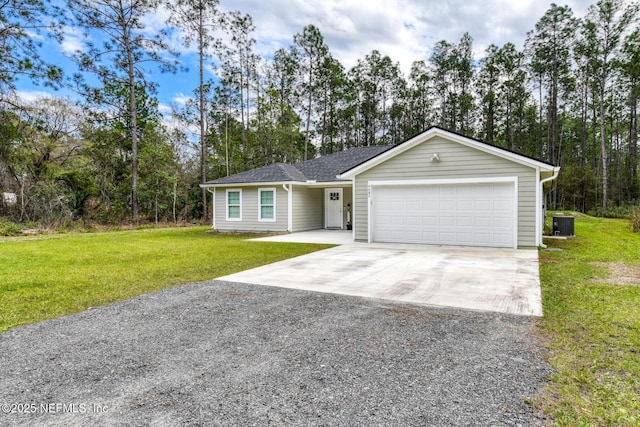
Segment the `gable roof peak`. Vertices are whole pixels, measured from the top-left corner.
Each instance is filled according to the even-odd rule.
[[[538,168],[542,171],[554,171],[556,167],[545,162],[490,144],[484,142],[480,140],[441,128],[437,126],[432,126],[426,130],[394,146],[389,150],[362,163],[344,171],[339,177],[341,179],[351,179],[355,176],[393,157],[410,149],[415,146],[426,142],[437,136],[441,137],[449,141],[460,144],[521,164],[534,168]]]

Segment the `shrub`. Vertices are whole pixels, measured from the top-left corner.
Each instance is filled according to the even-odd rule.
[[[604,212],[601,207],[599,207],[589,210],[587,214],[591,216],[598,217],[617,219],[629,218],[633,209],[633,208],[627,205],[620,206],[611,206]]]
[[[640,233],[640,207],[636,207],[634,208],[633,208],[630,215],[631,227],[633,232]]]
[[[12,236],[21,234],[21,228],[19,225],[9,221],[3,220],[5,219],[0,218],[0,236]]]

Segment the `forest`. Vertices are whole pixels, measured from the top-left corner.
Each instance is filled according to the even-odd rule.
[[[640,203],[640,181],[638,177],[638,105],[640,94],[640,33],[638,3],[619,0],[602,0],[590,6],[585,16],[575,16],[570,7],[551,4],[528,33],[522,51],[512,43],[488,46],[479,60],[474,54],[472,33],[466,32],[457,40],[442,40],[431,46],[430,57],[414,62],[408,75],[402,73],[398,62],[374,49],[348,70],[333,56],[319,28],[310,23],[293,36],[290,47],[277,50],[267,58],[257,55],[252,16],[238,12],[221,13],[218,0],[62,0],[58,3],[41,0],[0,0],[0,193],[0,221],[63,227],[75,222],[109,224],[209,220],[207,196],[199,183],[275,162],[292,163],[357,146],[399,143],[435,125],[563,168],[548,196],[547,207],[607,216],[623,216]],[[160,112],[156,97],[158,86],[148,68],[180,73],[181,59],[167,41],[174,35],[198,53],[198,78],[186,103],[173,108],[170,121]],[[40,51],[43,37],[63,43],[63,28],[70,26],[100,36],[101,44],[88,41],[71,57],[79,72],[68,76],[58,65],[47,63]],[[19,97],[16,82],[27,79],[44,86],[72,91],[76,97],[45,97],[30,102]],[[153,35],[144,25],[144,17],[161,7],[168,11],[164,29]]]

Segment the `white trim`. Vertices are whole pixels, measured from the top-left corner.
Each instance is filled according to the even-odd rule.
[[[435,185],[458,184],[496,183],[505,182],[513,182],[518,180],[518,176],[509,176],[505,177],[489,177],[467,178],[428,179],[400,180],[385,180],[369,181],[369,185],[374,186],[383,186],[412,185]]]
[[[242,222],[242,189],[238,188],[240,189],[227,189],[225,193],[225,213],[226,221]],[[238,218],[229,218],[229,209],[228,196],[229,192],[239,192],[239,199],[240,217]]]
[[[474,148],[523,165],[542,170],[549,171],[553,171],[553,166],[524,156],[465,137],[437,128],[432,128],[416,136],[349,170],[337,176],[340,179],[349,179],[386,161],[414,147],[435,137],[440,137],[450,141],[456,142],[469,147]],[[441,160],[446,162],[446,159]]]
[[[342,187],[333,187],[331,188],[325,188],[324,195],[325,207],[324,212],[325,210],[324,221],[324,229],[328,228],[329,198],[331,192],[338,192],[341,205],[344,201],[344,192]],[[344,219],[343,217],[344,213],[342,207],[340,207],[340,224],[339,228],[342,229],[344,228]]]
[[[512,176],[510,177],[492,177],[474,178],[440,179],[399,180],[387,180],[369,181],[368,186],[368,210],[367,214],[368,220],[368,234],[367,239],[368,243],[374,242],[373,229],[372,207],[375,200],[374,194],[375,187],[396,186],[443,185],[485,184],[496,183],[513,183],[513,200],[514,204],[513,209],[513,248],[518,249],[519,209],[518,210],[519,197],[518,185],[519,181],[518,176]]]
[[[258,222],[276,222],[276,205],[277,193],[275,187],[271,187],[267,188],[258,188]],[[264,192],[273,192],[273,218],[262,218],[262,212],[261,193]],[[269,204],[264,206],[270,206]]]

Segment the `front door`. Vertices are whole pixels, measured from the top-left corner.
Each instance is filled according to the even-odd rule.
[[[325,190],[325,228],[343,228],[343,188],[329,188]]]

